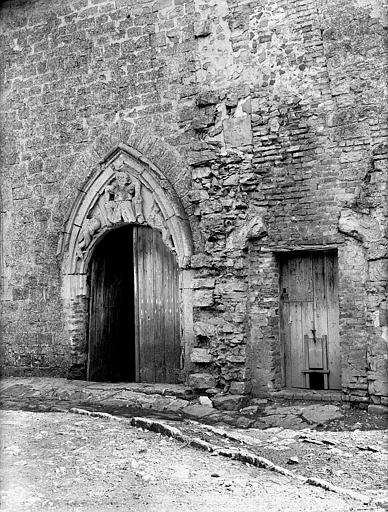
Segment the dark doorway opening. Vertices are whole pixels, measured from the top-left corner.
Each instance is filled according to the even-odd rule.
[[[310,372],[309,376],[310,376],[309,382],[310,386],[310,389],[317,390],[321,390],[325,389],[324,384],[324,376],[322,373],[314,372]]]
[[[90,283],[89,338],[88,363],[87,376],[88,380],[115,382],[136,380],[134,293],[133,236],[133,226],[124,226],[108,232],[95,249],[93,253],[89,268]]]

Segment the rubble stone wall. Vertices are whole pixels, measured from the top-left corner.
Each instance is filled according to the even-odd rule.
[[[265,394],[284,385],[283,352],[279,337],[278,251],[336,249],[338,254],[343,399],[387,404],[387,162],[387,111],[386,6],[378,0],[292,0],[157,0],[65,0],[52,2],[20,0],[2,6],[2,58],[3,78],[1,112],[3,121],[2,186],[3,208],[3,327],[2,360],[5,373],[66,375],[69,364],[68,330],[62,310],[60,264],[56,256],[58,239],[72,204],[91,170],[89,165],[99,147],[101,155],[122,141],[152,160],[172,183],[189,217],[194,243],[192,269],[194,346],[188,366],[192,386],[202,389],[218,387],[234,394]]]

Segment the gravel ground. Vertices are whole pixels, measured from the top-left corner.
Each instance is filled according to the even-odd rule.
[[[245,511],[265,512],[278,511],[342,511],[381,510],[318,488],[302,484],[282,475],[244,465],[238,462],[195,450],[154,433],[130,427],[126,421],[120,422],[65,413],[10,411],[1,411],[1,501],[0,510],[4,512],[30,512],[61,511],[65,512],[154,511]]]

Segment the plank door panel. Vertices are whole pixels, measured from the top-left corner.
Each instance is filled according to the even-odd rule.
[[[136,247],[134,254],[137,297],[135,300],[137,312],[137,347],[139,363],[138,380],[142,382],[150,382],[171,383],[178,382],[180,371],[180,352],[179,317],[177,313],[178,295],[178,271],[175,257],[164,244],[160,232],[147,227],[137,226],[134,230],[134,248]]]

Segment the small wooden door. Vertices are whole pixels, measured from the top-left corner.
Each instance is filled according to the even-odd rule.
[[[93,254],[90,266],[90,299],[89,322],[88,379],[98,381],[126,381],[172,383],[178,382],[180,377],[180,336],[178,291],[178,271],[175,255],[164,245],[160,232],[144,226],[125,226],[109,232],[96,249]]]
[[[335,252],[325,253],[299,253],[280,257],[280,319],[281,337],[284,348],[285,362],[285,379],[287,387],[311,388],[316,389],[339,389],[341,384],[338,315],[338,305],[337,258]]]

